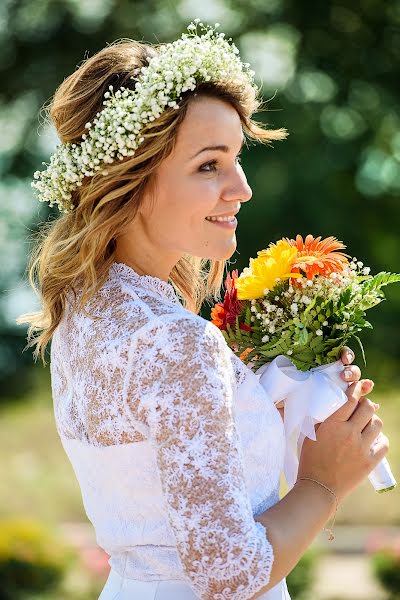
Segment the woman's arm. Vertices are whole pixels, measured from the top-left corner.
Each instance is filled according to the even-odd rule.
[[[140,397],[140,410],[149,426],[148,437],[153,448],[163,493],[165,509],[180,561],[193,589],[200,599],[209,600],[219,597],[234,600],[247,600],[268,583],[273,559],[273,550],[266,531],[262,524],[255,521],[246,483],[240,435],[234,418],[236,383],[230,352],[220,330],[200,317],[183,317],[179,315],[163,320],[141,339],[133,343],[130,363],[132,367],[129,377],[136,390],[135,395],[128,393],[128,401],[133,414],[139,410],[133,401],[135,396]]]
[[[334,495],[313,481],[299,479],[303,477],[310,477],[329,487],[335,494],[339,503],[364,479],[386,454],[389,446],[387,438],[383,436],[373,455],[370,451],[371,445],[381,431],[383,423],[375,414],[377,405],[361,395],[370,392],[374,383],[366,379],[351,385],[347,390],[348,402],[318,427],[317,441],[305,439],[300,459],[298,481],[289,493],[279,502],[256,518],[266,529],[271,544],[274,549],[274,559],[268,584],[253,596],[254,600],[270,589],[291,571],[324,525],[335,514],[336,502]]]
[[[254,519],[264,525],[268,533],[269,540],[274,550],[274,560],[268,585],[253,596],[252,600],[260,597],[288,575],[329,519],[334,515],[336,502],[332,494],[320,486],[307,480],[301,480],[275,505]]]

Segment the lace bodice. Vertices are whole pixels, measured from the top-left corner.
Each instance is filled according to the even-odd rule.
[[[86,306],[87,311],[99,319],[89,319],[70,299],[66,312],[53,337],[51,351],[51,375],[56,426],[79,482],[86,511],[95,528],[98,543],[110,554],[110,564],[123,576],[142,579],[175,579],[188,581],[200,599],[248,599],[268,583],[274,556],[267,532],[253,517],[277,502],[284,454],[284,429],[279,413],[254,374],[231,352],[219,330],[211,323],[183,308],[172,284],[154,277],[139,275],[124,263],[112,263],[107,281]]]

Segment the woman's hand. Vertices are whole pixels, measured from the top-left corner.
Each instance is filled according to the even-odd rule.
[[[349,387],[346,392],[347,402],[318,426],[316,441],[310,439],[306,437],[303,444],[299,465],[298,478],[305,476],[313,478],[326,485],[335,492],[340,501],[354,489],[377,465],[388,451],[389,443],[387,438],[383,433],[371,452],[371,445],[382,431],[383,422],[375,413],[380,407],[364,395],[370,393],[374,385],[371,380],[362,379]]]
[[[355,356],[352,350],[348,347],[344,346],[341,352],[340,358],[344,366],[341,376],[344,381],[350,384],[356,383],[360,380],[361,376],[361,371],[359,367],[355,365],[351,366]],[[280,413],[282,420],[284,419],[284,406],[277,406]],[[318,428],[319,424],[317,424],[316,429]]]

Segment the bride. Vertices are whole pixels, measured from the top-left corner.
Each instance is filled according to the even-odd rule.
[[[267,130],[251,118],[260,105],[249,64],[241,62],[236,47],[221,34],[195,20],[178,41],[154,46],[129,40],[115,42],[88,59],[57,88],[49,111],[61,141],[45,170],[35,173],[34,187],[42,200],[57,205],[62,214],[45,227],[30,260],[30,280],[41,296],[42,311],[20,316],[18,323],[29,323],[28,346],[35,345],[35,360],[51,342],[51,381],[57,430],[80,485],[85,510],[94,527],[98,543],[109,555],[110,572],[100,600],[289,599],[285,578],[345,498],[383,458],[389,446],[384,436],[372,456],[368,449],[383,427],[375,412],[377,407],[364,396],[374,387],[355,366],[344,368],[343,377],[349,382],[347,403],[318,427],[317,442],[305,439],[296,484],[281,500],[278,493],[285,448],[283,413],[276,408],[256,377],[229,349],[220,330],[198,314],[203,301],[218,298],[227,261],[236,250],[236,215],[253,196],[238,158],[246,137],[266,143],[285,138],[285,130]],[[347,347],[341,356],[345,366],[355,358]]]

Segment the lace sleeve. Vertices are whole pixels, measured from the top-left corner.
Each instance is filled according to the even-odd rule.
[[[145,408],[152,444],[155,449],[170,525],[174,533],[181,562],[195,592],[204,600],[247,600],[268,583],[273,560],[273,549],[268,540],[264,526],[254,520],[245,484],[239,435],[234,422],[233,405],[236,384],[229,349],[220,331],[212,324],[196,316],[170,320],[143,336],[142,341],[137,343],[131,357],[136,365],[135,373],[139,373],[141,405]]]

